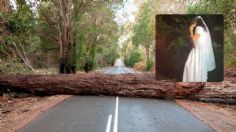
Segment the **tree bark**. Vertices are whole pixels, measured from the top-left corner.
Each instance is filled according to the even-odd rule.
[[[71,64],[71,73],[76,74],[76,69],[77,61],[76,63],[77,59],[77,53],[76,55],[77,46],[77,41],[76,43],[77,37],[76,39],[77,34],[75,33],[73,33],[72,38],[72,53],[71,57],[72,55],[71,59],[72,57]]]
[[[175,94],[176,90],[175,87],[175,83],[170,81],[156,81],[153,74],[146,74],[140,75],[142,74],[130,75],[131,74],[123,75],[109,75],[89,73],[88,74],[80,73],[82,74],[70,75],[63,74],[57,75],[47,75],[49,76],[42,75],[0,75],[0,86],[3,87],[14,88],[28,91],[34,93],[41,92],[49,94],[85,94],[98,95],[102,94],[106,95],[127,96],[155,97],[159,97],[164,98],[162,97],[183,96],[187,96],[185,95]],[[187,91],[196,90],[195,89],[186,89]],[[189,92],[185,92],[185,93],[189,94]]]
[[[11,12],[10,3],[10,1],[8,0],[0,0],[0,12],[3,13],[7,13]]]
[[[156,80],[154,74],[133,74],[113,75],[109,75],[94,73],[83,74],[69,75],[64,74],[56,75],[0,75],[0,88],[8,88],[16,90],[22,90],[27,91],[33,93],[56,94],[62,94],[85,95],[107,95],[118,96],[137,97],[160,98],[186,98],[202,100],[207,101],[211,101],[232,103],[236,103],[236,89],[235,80],[236,74],[232,77],[226,77],[227,80],[221,83],[187,83],[184,85],[180,85],[170,80]]]
[[[63,53],[60,53],[60,70],[59,68],[60,73],[66,73],[70,74],[70,68],[68,52],[69,49],[70,39],[69,35],[70,31],[70,20],[69,15],[70,15],[72,11],[71,7],[72,5],[72,1],[70,0],[64,0],[59,3],[60,7],[60,13],[59,13],[63,19],[62,22],[62,30],[61,35],[62,35],[61,39],[62,46],[62,50],[59,50]]]

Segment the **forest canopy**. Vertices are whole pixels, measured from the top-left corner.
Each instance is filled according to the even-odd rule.
[[[151,71],[155,70],[155,16],[158,14],[222,14],[224,17],[224,63],[226,68],[235,67],[236,63],[236,4],[234,0],[178,0],[180,1],[171,0],[76,0],[16,0],[14,4],[8,0],[0,0],[0,72],[5,73],[37,73],[39,69],[49,69],[55,73],[76,73],[76,71],[89,72],[104,67],[113,66],[115,60],[119,58],[123,59],[126,66],[135,68],[140,70]],[[123,9],[122,17],[128,19],[129,10],[135,7],[138,9],[131,13],[134,18],[133,22],[128,21],[121,24],[117,18],[117,14]],[[123,7],[129,5],[127,9]]]
[[[27,70],[30,72],[34,72],[34,68],[42,68],[59,67],[59,73],[74,73],[78,70],[84,70],[87,72],[99,67],[106,66],[112,66],[118,55],[116,51],[119,33],[118,26],[114,19],[116,9],[122,6],[122,1],[113,1],[113,2],[101,0],[92,1],[90,0],[50,0],[36,1],[19,0],[15,2],[16,9],[11,8],[9,1],[5,3],[6,8],[10,8],[8,12],[4,12],[0,14],[1,24],[1,37],[0,54],[2,63],[1,64],[1,68],[2,72],[17,72],[23,70]]]

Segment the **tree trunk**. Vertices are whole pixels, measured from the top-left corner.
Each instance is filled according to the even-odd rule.
[[[8,0],[0,0],[0,12],[3,13],[9,13],[11,11],[10,6],[10,1]]]
[[[60,73],[66,73],[70,74],[69,58],[68,53],[70,41],[69,35],[70,31],[70,20],[69,16],[71,11],[70,10],[71,6],[70,8],[71,1],[65,0],[66,1],[62,1],[60,4],[61,11],[60,16],[61,14],[63,19],[62,22],[62,30],[61,35],[62,35],[61,39],[63,40],[61,40],[62,46],[62,52],[60,58],[60,70],[59,68]]]
[[[89,74],[81,73],[80,74],[72,75],[61,74],[57,75],[46,75],[48,76],[42,75],[0,75],[0,86],[3,87],[14,88],[28,91],[33,93],[42,92],[48,94],[85,94],[98,95],[102,94],[106,95],[127,96],[153,97],[158,97],[162,98],[167,97],[183,97],[192,94],[188,92],[184,92],[178,93],[175,87],[175,83],[170,81],[156,81],[153,74],[141,74],[129,75],[131,74],[123,75],[111,75],[88,73]],[[182,90],[187,91],[199,91],[199,88],[189,89],[182,88]]]
[[[72,41],[73,39],[72,44],[72,50],[71,59],[72,57],[71,66],[71,73],[76,74],[76,69],[77,61],[76,63],[77,59],[77,55],[76,52],[77,48],[76,44],[77,46],[76,37],[77,36],[76,33],[73,33],[73,36]]]
[[[67,75],[63,74],[57,75],[3,75],[0,76],[0,88],[8,88],[16,90],[22,90],[27,91],[33,93],[56,94],[62,94],[85,95],[105,95],[120,96],[137,97],[160,98],[186,98],[202,100],[209,101],[224,102],[231,103],[236,103],[236,89],[235,80],[236,74],[232,77],[226,77],[227,80],[221,83],[187,83],[184,85],[180,85],[175,83],[170,80],[156,80],[154,74],[133,74],[113,75],[109,75],[94,73],[82,73],[74,75]]]
[[[0,30],[1,28],[0,35],[0,44],[4,43],[4,40],[5,36],[9,35],[10,32],[9,27],[8,20],[5,20],[1,18],[0,21]],[[0,0],[0,13],[9,13],[11,12],[10,3],[9,5],[9,0]],[[1,51],[2,53],[2,50]]]

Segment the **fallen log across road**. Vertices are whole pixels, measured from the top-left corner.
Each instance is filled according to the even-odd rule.
[[[225,102],[236,103],[236,85],[235,87],[236,80],[235,75],[229,76],[231,77],[226,77],[226,81],[218,83],[189,83],[184,85],[180,85],[170,80],[155,80],[155,75],[150,73],[146,74],[131,74],[111,75],[95,73],[81,73],[77,74],[73,74],[69,75],[65,74],[53,75],[8,75],[0,74],[0,87],[9,89],[27,91],[31,93],[56,94],[88,95],[107,95],[118,96],[137,97],[160,98],[185,98],[198,99],[208,101]]]

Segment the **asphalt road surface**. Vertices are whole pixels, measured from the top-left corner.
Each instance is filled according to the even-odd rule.
[[[130,74],[136,73],[140,73],[136,71],[131,68],[128,68],[124,66],[115,66],[113,67],[109,67],[101,70],[106,74],[127,74],[132,73]]]
[[[100,69],[103,73],[108,74],[128,74],[131,73],[129,74],[137,73],[141,73],[139,72],[134,70],[134,69],[126,67],[122,59],[117,59],[115,62],[114,66],[112,67],[108,67],[101,69]]]
[[[164,100],[151,99],[135,98],[96,96],[74,96],[65,100],[42,114],[30,123],[17,131],[22,132],[210,132],[214,131],[212,128],[205,124],[189,112],[172,101]]]

